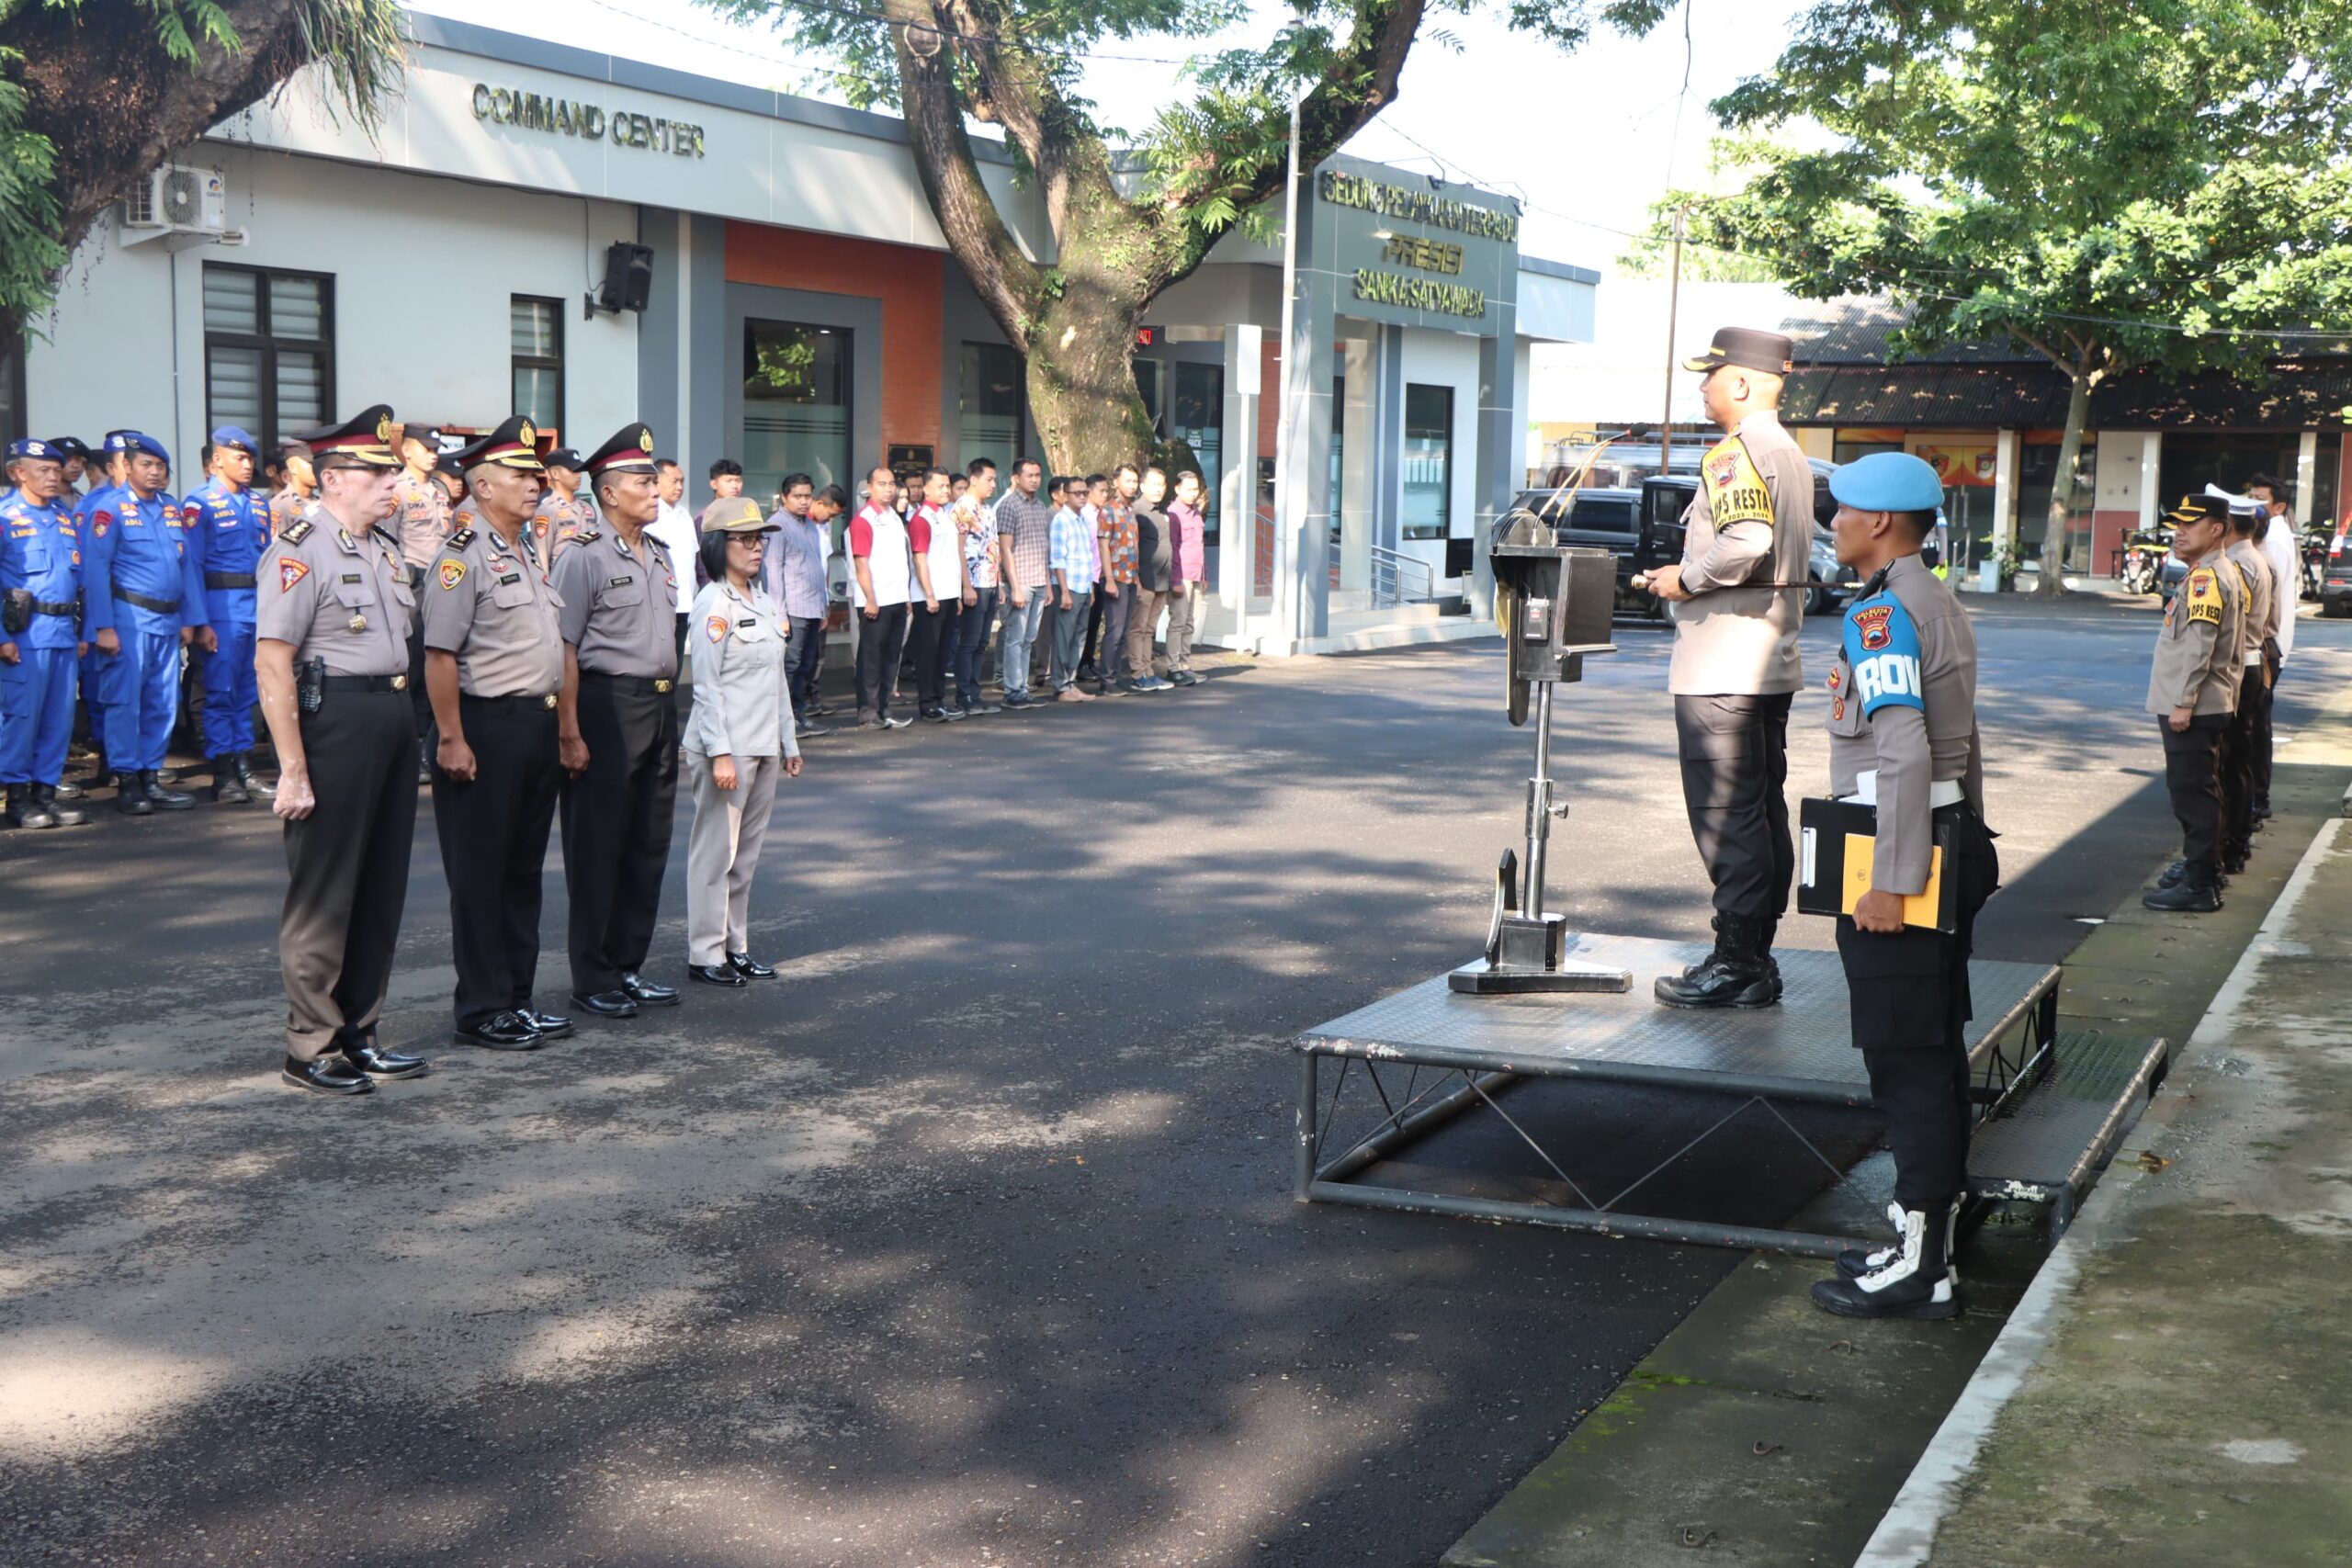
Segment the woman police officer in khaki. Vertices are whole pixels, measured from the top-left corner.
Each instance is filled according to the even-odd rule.
[[[750,956],[747,929],[748,898],[780,775],[797,777],[803,768],[785,671],[788,627],[780,607],[761,583],[765,535],[775,531],[752,500],[716,502],[705,515],[698,553],[708,581],[695,600],[688,625],[694,701],[684,740],[695,807],[687,856],[689,975],[702,983],[738,987],[775,972]]]

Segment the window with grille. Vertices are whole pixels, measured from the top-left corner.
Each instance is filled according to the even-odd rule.
[[[207,262],[203,276],[207,428],[240,425],[272,448],[300,432],[327,423],[333,408],[333,279],[331,276],[278,271]]]
[[[543,431],[560,431],[563,424],[563,317],[560,300],[517,295],[511,298],[512,412],[526,415]]]

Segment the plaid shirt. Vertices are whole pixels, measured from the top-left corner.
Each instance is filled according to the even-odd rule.
[[[1050,580],[1050,526],[1056,509],[1041,497],[1026,498],[1015,489],[998,502],[997,520],[1000,536],[1010,547],[1012,584],[1025,592],[1046,585]]]
[[[1138,535],[1131,511],[1125,505],[1114,504],[1100,511],[1097,529],[1105,579],[1122,587],[1135,583],[1137,573]]]
[[[1093,533],[1080,513],[1063,508],[1050,518],[1050,570],[1062,573],[1067,589],[1074,594],[1091,591],[1099,565]]]

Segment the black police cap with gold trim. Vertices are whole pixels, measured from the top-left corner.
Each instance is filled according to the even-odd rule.
[[[537,450],[537,432],[526,416],[515,415],[506,420],[487,435],[452,454],[464,470],[488,464],[535,473],[545,472]]]
[[[1681,361],[1684,370],[1703,372],[1721,367],[1741,367],[1775,375],[1787,375],[1792,371],[1793,342],[1787,334],[1754,328],[1726,327],[1716,330],[1706,354]]]
[[[398,428],[390,405],[376,404],[346,422],[293,434],[293,438],[311,447],[314,468],[352,467],[396,468],[402,465],[390,446]]]
[[[650,427],[641,423],[634,423],[617,432],[585,459],[586,470],[593,476],[619,472],[655,473],[654,438]]]
[[[2227,500],[2206,494],[2190,494],[2184,496],[2178,506],[2165,514],[2164,521],[2176,526],[2197,524],[2207,520],[2226,522],[2231,514]]]

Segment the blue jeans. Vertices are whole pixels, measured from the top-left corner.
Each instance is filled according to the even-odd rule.
[[[1015,605],[1007,598],[1003,613],[1003,627],[1000,644],[1000,673],[1008,696],[1027,694],[1033,648],[1037,637],[1048,589],[1042,587],[1027,591],[1025,604]]]
[[[976,589],[976,602],[964,607],[957,621],[957,639],[954,658],[958,705],[967,708],[977,706],[981,700],[981,668],[989,624],[996,607],[999,591],[994,588]]]
[[[1072,592],[1068,609],[1057,608],[1054,623],[1051,671],[1054,687],[1057,693],[1074,686],[1084,652],[1091,592]]]
[[[825,632],[824,616],[789,616],[790,627],[786,644],[786,667],[787,688],[796,718],[808,723],[815,703],[816,688]]]

